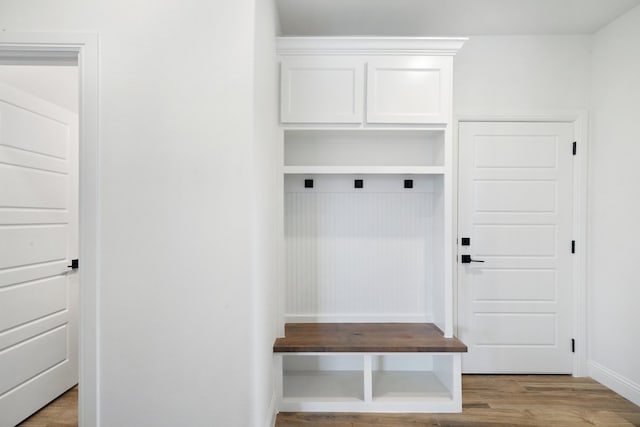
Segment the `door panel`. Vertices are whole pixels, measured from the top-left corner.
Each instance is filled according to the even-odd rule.
[[[509,256],[514,257],[537,256],[554,256],[556,252],[556,227],[552,225],[478,225],[474,226],[474,251],[478,256],[489,257],[494,257]]]
[[[555,270],[533,269],[496,269],[484,268],[482,274],[474,278],[474,293],[476,301],[519,301],[523,302],[532,301],[553,301],[556,297],[556,288],[557,282]]]
[[[69,120],[61,117],[54,110],[59,109],[51,104],[43,108],[43,101],[25,94],[19,94],[18,103],[13,105],[9,102],[3,103],[0,111],[2,119],[2,123],[0,127],[0,140],[4,146],[12,147],[43,156],[46,156],[63,160],[68,158],[68,143],[70,136]],[[37,107],[35,111],[24,108],[28,104]],[[30,100],[25,102],[25,96],[30,96]],[[6,96],[2,99],[9,101]],[[18,92],[9,88],[14,93]]]
[[[67,293],[66,278],[63,276],[54,276],[41,280],[33,281],[10,287],[0,288],[0,331],[5,331],[31,321],[66,309],[67,307]],[[13,307],[25,307],[20,310],[14,310]]]
[[[0,426],[13,426],[24,419],[77,383],[78,370],[77,363],[77,274],[68,268],[71,259],[77,258],[78,160],[78,138],[77,115],[13,88],[0,85],[0,198],[0,373]]]
[[[0,228],[0,240],[4,241],[0,249],[0,268],[14,268],[26,265],[62,260],[66,258],[68,251],[68,244],[66,236],[68,235],[67,226],[62,224],[50,225],[52,226],[35,224],[26,226],[7,226]]]
[[[458,263],[458,335],[469,348],[469,353],[463,356],[463,371],[470,373],[571,373],[572,357],[570,342],[572,313],[571,309],[572,281],[571,259],[572,221],[572,149],[573,125],[569,123],[474,122],[460,124],[459,141],[459,238],[470,237],[470,246],[458,246],[458,256],[465,254],[483,263]]]
[[[557,139],[552,135],[475,135],[474,140],[474,167],[479,168],[510,168],[556,168]]]
[[[480,333],[475,343],[478,346],[509,346],[522,345],[526,346],[535,345],[554,345],[556,341],[555,336],[556,320],[555,315],[546,313],[535,314],[533,313],[477,313],[474,318],[475,324],[474,326]]]
[[[5,164],[0,165],[0,182],[15,183],[19,185],[8,185],[0,190],[0,196],[5,204],[4,206],[10,206],[14,208],[31,208],[64,209],[67,202],[69,185],[68,175],[59,173],[47,171],[40,169],[30,169],[38,166],[25,165],[21,167]],[[3,156],[6,161],[16,161]],[[26,189],[30,191],[23,191]]]
[[[499,212],[532,212],[539,213],[544,212],[551,213],[555,211],[556,195],[556,186],[554,182],[544,181],[516,181],[512,180],[508,181],[483,181],[477,180],[475,183],[475,194],[476,212],[498,213]]]
[[[48,331],[40,335],[33,337],[10,348],[5,350],[0,353],[0,366],[11,366],[12,369],[4,371],[3,375],[0,379],[0,394],[3,394],[24,382],[26,377],[29,379],[63,362],[68,359],[67,346],[67,325],[63,325],[52,331]]]

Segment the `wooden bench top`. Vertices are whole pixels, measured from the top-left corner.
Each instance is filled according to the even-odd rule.
[[[444,338],[442,331],[432,323],[287,323],[285,327],[285,337],[276,339],[273,352],[364,352],[371,353],[380,352],[467,352],[467,346],[456,338]]]

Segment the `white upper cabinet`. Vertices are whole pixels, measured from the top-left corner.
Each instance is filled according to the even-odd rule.
[[[347,57],[300,57],[282,61],[281,72],[281,122],[286,123],[361,123],[363,119],[364,67],[360,60]]]
[[[334,124],[364,127],[368,124],[379,125],[447,125],[451,119],[452,69],[453,57],[465,40],[460,38],[324,38],[287,37],[278,39],[278,50],[281,60],[281,122],[285,124]]]
[[[385,57],[372,59],[367,62],[367,106],[366,121],[370,123],[403,124],[445,124],[449,122],[451,113],[452,79],[452,58],[441,56],[419,57]]]

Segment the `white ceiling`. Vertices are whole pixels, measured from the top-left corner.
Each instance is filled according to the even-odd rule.
[[[451,36],[484,35],[550,34],[591,34],[640,3],[640,0],[277,0],[282,36]]]

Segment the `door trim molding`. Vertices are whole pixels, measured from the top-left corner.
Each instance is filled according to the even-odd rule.
[[[99,278],[100,264],[98,260],[100,236],[99,200],[100,190],[99,182],[98,85],[98,34],[80,33],[38,33],[0,32],[0,63],[41,64],[64,64],[75,63],[76,57],[79,70],[80,97],[79,102],[79,147],[80,151],[79,190],[79,255],[82,264],[78,272],[80,284],[79,297],[79,425],[87,427],[92,426],[99,426],[99,332]]]
[[[573,178],[573,234],[578,243],[572,266],[573,288],[573,299],[572,303],[573,315],[572,331],[576,342],[573,364],[573,376],[579,377],[588,376],[587,315],[587,291],[588,281],[586,271],[588,259],[587,247],[589,242],[588,227],[588,173],[589,165],[588,110],[583,110],[570,111],[512,114],[460,114],[454,115],[453,127],[454,137],[453,149],[454,153],[453,166],[454,170],[452,176],[455,181],[453,185],[454,192],[453,199],[455,215],[453,219],[454,239],[458,237],[458,202],[459,180],[458,158],[459,152],[459,127],[461,122],[553,122],[572,123],[574,128],[574,137],[578,144],[578,148],[574,163]],[[458,287],[457,264],[454,264],[453,270],[454,286],[454,316],[455,322],[454,329],[457,335],[458,317]],[[453,252],[458,247],[453,244]],[[452,252],[451,256],[455,258],[456,254]]]

